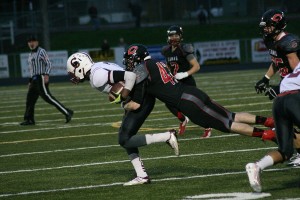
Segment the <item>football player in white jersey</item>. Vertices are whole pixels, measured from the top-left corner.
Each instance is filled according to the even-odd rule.
[[[179,152],[177,138],[175,130],[170,130],[166,132],[154,134],[150,134],[136,135],[138,131],[154,107],[155,102],[155,98],[148,95],[144,98],[141,98],[142,94],[135,94],[133,87],[139,87],[139,81],[135,73],[123,70],[123,68],[114,63],[106,62],[100,62],[94,63],[88,54],[84,53],[75,53],[69,57],[67,63],[67,70],[71,77],[71,81],[76,84],[84,81],[85,80],[89,80],[92,87],[100,91],[100,92],[109,93],[113,84],[122,81],[126,82],[124,88],[114,101],[113,103],[117,103],[128,99],[123,106],[126,111],[123,117],[121,126],[119,130],[119,144],[126,150],[137,175],[134,179],[128,182],[124,183],[124,186],[143,184],[150,183],[150,179],[145,169],[142,161],[139,155],[138,147],[160,142],[166,142],[174,150],[175,155],[179,155]],[[139,106],[138,110],[136,106]]]

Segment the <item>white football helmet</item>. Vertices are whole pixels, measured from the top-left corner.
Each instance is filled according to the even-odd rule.
[[[71,77],[71,81],[76,84],[80,82],[83,82],[86,76],[86,73],[90,71],[91,67],[94,63],[91,58],[87,53],[81,52],[80,52],[72,54],[68,59],[67,64],[67,70],[69,74]]]

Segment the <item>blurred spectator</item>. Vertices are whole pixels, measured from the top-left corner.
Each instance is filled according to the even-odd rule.
[[[94,29],[99,29],[100,25],[100,22],[98,16],[98,12],[97,8],[93,5],[91,5],[88,10],[89,15],[92,23],[94,27]]]
[[[199,21],[200,24],[206,24],[207,22],[208,14],[207,10],[202,6],[204,5],[200,5],[198,10],[197,11],[197,17]]]
[[[138,29],[141,25],[141,18],[142,8],[137,2],[131,3],[133,2],[129,2],[128,6],[131,11],[132,15],[135,19],[135,25]]]
[[[106,58],[109,56],[110,46],[107,40],[108,39],[104,39],[102,45],[101,44],[102,55]]]
[[[123,37],[120,37],[119,40],[119,45],[117,46],[122,47],[126,48],[127,46],[127,45]]]

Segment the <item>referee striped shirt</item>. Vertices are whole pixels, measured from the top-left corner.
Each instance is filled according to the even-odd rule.
[[[38,48],[30,53],[28,59],[28,63],[31,76],[32,77],[36,75],[40,75],[49,74],[51,70],[52,66],[48,56],[44,48],[38,47]]]

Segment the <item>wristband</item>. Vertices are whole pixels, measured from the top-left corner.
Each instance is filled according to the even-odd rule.
[[[266,74],[264,77],[268,79],[269,81],[270,79],[270,77]]]

